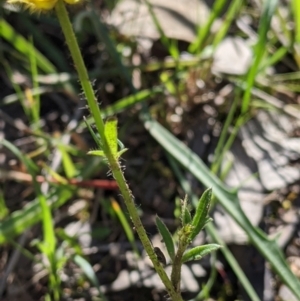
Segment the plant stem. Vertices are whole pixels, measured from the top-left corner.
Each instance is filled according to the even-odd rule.
[[[172,283],[176,290],[176,292],[180,294],[181,292],[180,283],[181,285],[181,275],[182,257],[184,252],[186,248],[180,243],[179,244],[178,250],[174,258],[171,275],[171,279]]]
[[[81,84],[84,92],[92,115],[95,121],[95,125],[103,143],[103,149],[108,161],[114,177],[117,182],[127,208],[140,239],[145,249],[153,264],[156,271],[159,275],[166,288],[166,289],[172,300],[177,301],[182,301],[181,293],[177,293],[161,264],[160,264],[140,219],[134,203],[134,198],[127,184],[117,158],[112,153],[105,136],[104,127],[104,123],[102,119],[100,108],[98,104],[91,84],[89,80],[87,71],[81,55],[81,53],[64,3],[62,0],[58,0],[58,1],[55,7],[56,13],[63,31],[69,50],[78,73]]]
[[[190,238],[189,237],[190,231],[186,231],[189,229],[189,230],[191,229],[186,227],[188,226],[183,226],[181,230],[178,233],[179,242],[178,245],[178,249],[174,258],[172,268],[171,277],[171,281],[176,290],[176,292],[180,294],[181,292],[181,275],[182,259],[183,255],[187,248],[190,242]]]

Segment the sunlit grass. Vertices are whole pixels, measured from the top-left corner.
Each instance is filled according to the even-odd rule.
[[[293,31],[289,30],[282,16],[281,3],[271,0],[265,1],[261,7],[249,8],[244,1],[232,1],[224,14],[226,1],[220,0],[215,2],[209,17],[204,26],[197,29],[197,37],[187,48],[189,59],[182,59],[177,41],[166,36],[148,1],[147,4],[152,18],[161,37],[161,43],[173,60],[154,62],[149,62],[134,66],[128,65],[118,50],[118,43],[125,43],[108,31],[104,22],[95,14],[95,8],[86,13],[85,18],[90,26],[90,33],[109,54],[111,65],[105,69],[95,70],[91,67],[88,74],[108,81],[120,77],[128,88],[127,94],[114,100],[101,111],[103,119],[120,113],[127,114],[139,114],[144,125],[157,142],[187,171],[191,173],[205,186],[212,187],[215,198],[227,212],[246,232],[250,240],[270,263],[281,278],[300,299],[298,288],[299,283],[291,272],[275,242],[270,240],[257,228],[251,225],[238,204],[237,194],[227,190],[220,177],[220,167],[224,157],[231,147],[241,126],[254,116],[258,107],[268,109],[273,105],[264,106],[253,101],[253,90],[258,88],[270,93],[277,91],[299,92],[300,40],[299,1],[292,1],[288,9],[294,26]],[[26,116],[27,127],[36,133],[35,139],[36,147],[45,146],[47,150],[42,157],[43,163],[28,158],[22,151],[15,148],[10,141],[0,142],[11,151],[26,168],[27,172],[31,175],[34,187],[34,195],[27,205],[14,212],[10,212],[4,195],[0,193],[0,243],[9,243],[12,239],[37,223],[43,223],[43,235],[39,242],[39,251],[48,258],[49,289],[53,291],[53,300],[60,300],[62,293],[62,285],[58,276],[59,269],[63,268],[57,257],[58,244],[55,224],[52,219],[56,209],[64,205],[78,192],[78,188],[61,179],[88,178],[96,172],[101,159],[88,157],[76,144],[67,145],[41,125],[41,108],[43,104],[43,98],[47,93],[60,92],[74,99],[80,91],[77,84],[77,76],[70,72],[70,58],[64,56],[45,34],[42,39],[49,45],[47,50],[30,38],[24,38],[14,27],[4,17],[0,21],[0,36],[6,43],[2,50],[6,59],[0,62],[15,91],[0,100],[0,106],[4,108],[13,103],[20,103]],[[151,108],[168,93],[184,105],[189,92],[185,85],[191,73],[204,74],[202,80],[206,83],[212,75],[210,70],[214,52],[218,46],[228,34],[237,19],[248,12],[254,18],[257,29],[253,33],[252,49],[253,57],[250,68],[245,75],[238,76],[218,75],[222,80],[227,81],[234,86],[234,99],[223,125],[213,162],[209,169],[171,133],[151,116]],[[221,250],[252,300],[259,300],[228,248]],[[79,265],[101,295],[100,286],[89,264],[79,251],[72,259]],[[113,199],[112,204],[129,241],[137,252],[133,234],[124,212]],[[34,180],[40,171],[57,178],[56,184],[48,183],[49,187],[45,194]],[[287,61],[295,70],[284,74],[270,74],[269,69],[283,61]],[[14,81],[13,76],[17,71],[25,75],[32,85],[26,88]],[[132,73],[134,69],[139,70],[142,80],[142,88],[137,92],[132,83]],[[64,135],[71,135],[75,132],[86,131],[86,124],[80,118],[75,127],[65,130]],[[181,173],[176,171],[177,162],[173,161],[173,169],[184,190],[192,194]],[[52,171],[51,158],[55,152],[61,155],[61,163],[58,169]],[[206,230],[216,242],[225,245],[211,224]],[[222,24],[217,33],[212,31],[212,27],[215,21],[222,16]],[[249,38],[248,33],[236,27],[236,35]],[[146,83],[150,73],[155,85]],[[92,125],[94,121],[93,116],[87,116],[87,122]],[[78,31],[84,25],[77,20]],[[162,100],[159,108],[164,109],[165,105]],[[275,28],[274,17],[280,26]],[[127,46],[135,51],[129,41]],[[46,81],[51,74],[51,81]],[[50,16],[44,16],[48,21]]]

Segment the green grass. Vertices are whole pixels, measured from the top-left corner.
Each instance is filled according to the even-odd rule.
[[[293,29],[289,29],[282,13],[283,4],[279,1],[267,0],[260,7],[247,5],[246,1],[231,1],[224,15],[226,1],[219,0],[214,2],[209,18],[203,26],[196,29],[196,38],[186,48],[190,56],[187,60],[180,57],[181,52],[178,41],[169,38],[163,30],[150,2],[146,1],[152,20],[161,36],[160,43],[172,58],[169,62],[161,59],[155,62],[148,61],[136,66],[131,65],[132,56],[138,55],[135,42],[131,39],[126,39],[108,27],[96,12],[97,8],[91,4],[92,9],[72,12],[75,28],[82,41],[81,49],[87,59],[91,57],[88,72],[92,80],[96,78],[102,85],[98,93],[102,119],[118,115],[121,121],[118,130],[123,136],[114,135],[114,152],[118,154],[117,139],[130,141],[125,125],[132,125],[139,117],[141,123],[154,139],[146,142],[144,156],[151,157],[158,145],[166,151],[171,162],[167,168],[171,168],[179,186],[189,195],[194,206],[198,197],[191,190],[181,171],[192,173],[205,187],[212,187],[214,198],[246,233],[250,241],[270,264],[280,280],[288,286],[300,300],[299,281],[291,272],[281,251],[274,240],[270,240],[265,233],[251,224],[239,205],[236,191],[227,189],[223,182],[221,167],[224,158],[235,140],[240,128],[255,115],[257,108],[268,110],[275,106],[257,98],[257,90],[272,96],[278,92],[299,93],[300,39],[300,16],[299,1],[293,1],[286,7]],[[11,241],[36,224],[42,224],[42,231],[37,243],[38,251],[47,258],[48,287],[50,292],[44,297],[53,300],[61,300],[64,285],[59,278],[59,273],[69,261],[75,262],[82,270],[83,274],[98,291],[100,298],[105,299],[92,267],[80,251],[80,247],[64,234],[59,235],[54,217],[59,209],[68,207],[70,203],[81,191],[78,187],[69,185],[65,179],[79,178],[86,179],[102,173],[103,177],[108,169],[101,158],[87,156],[84,147],[73,139],[68,146],[62,141],[62,137],[88,133],[86,123],[80,118],[73,127],[64,126],[58,138],[43,125],[42,109],[55,93],[61,93],[68,103],[77,102],[80,90],[71,60],[57,44],[53,36],[41,33],[35,26],[36,21],[56,32],[59,28],[51,15],[41,15],[39,21],[21,12],[13,12],[14,16],[24,21],[24,31],[14,24],[13,19],[6,17],[0,18],[1,58],[0,65],[11,85],[9,93],[1,94],[0,109],[4,111],[12,105],[18,106],[23,111],[26,125],[30,131],[27,135],[34,140],[34,150],[44,146],[47,150],[43,155],[30,158],[27,148],[17,148],[13,145],[15,141],[1,140],[0,144],[4,146],[32,177],[33,192],[16,210],[11,210],[10,201],[5,194],[0,192],[0,243],[15,249],[16,245]],[[233,100],[226,99],[229,109],[220,113],[222,127],[213,162],[209,167],[172,133],[172,124],[169,117],[174,113],[166,101],[171,98],[176,100],[176,106],[181,107],[188,119],[189,113],[184,111],[193,100],[187,83],[192,81],[193,75],[209,86],[214,76],[211,72],[212,54],[227,35],[248,38],[248,33],[237,26],[234,21],[245,14],[252,18],[254,43],[252,43],[253,60],[247,74],[240,76],[218,75],[218,81],[233,85]],[[227,247],[218,234],[213,224],[209,224],[205,229],[216,243],[223,245],[221,251],[252,300],[259,300],[251,285]],[[138,254],[135,238],[127,213],[113,200],[112,204],[126,238]],[[47,183],[48,187],[44,192],[34,178],[41,173],[56,178],[57,184]],[[199,295],[197,300],[209,297],[216,277],[213,273],[207,286]],[[167,242],[170,258],[175,259],[171,236],[165,228],[159,224]],[[142,87],[138,90],[133,86],[132,75],[133,70],[139,70]],[[69,248],[76,251],[72,257],[61,251],[61,241],[68,243]],[[27,79],[28,87],[14,81],[14,75],[19,72]],[[141,160],[130,147],[124,156],[129,163],[131,159]],[[106,93],[102,87],[112,83],[116,86],[113,94]],[[213,25],[220,16],[223,23],[217,32],[213,32]],[[126,47],[131,50],[131,58],[123,57],[120,49]],[[289,71],[282,73],[270,73],[270,68],[283,67]],[[60,156],[60,164],[54,168],[51,161],[54,156]],[[90,43],[85,37],[87,31],[93,42],[86,50],[83,45]],[[92,126],[95,122],[93,116],[86,116],[87,123]],[[287,113],[291,108],[282,103],[280,110]],[[299,105],[293,105],[294,112],[300,112]],[[108,57],[104,61],[99,57],[103,53]],[[96,56],[93,49],[101,49]],[[99,59],[101,65],[94,66]],[[276,26],[272,22],[276,18]],[[108,218],[113,219],[113,214]]]

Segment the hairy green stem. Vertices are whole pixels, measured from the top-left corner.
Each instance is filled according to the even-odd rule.
[[[59,0],[55,7],[56,13],[63,31],[69,50],[78,73],[83,90],[92,115],[95,121],[95,125],[103,143],[103,150],[109,163],[113,175],[117,182],[127,208],[131,217],[133,223],[141,241],[156,270],[165,286],[168,293],[173,301],[182,301],[181,293],[177,293],[156,255],[140,219],[134,202],[134,198],[127,184],[117,158],[113,155],[105,137],[104,124],[101,115],[101,111],[96,99],[94,91],[88,77],[88,75],[72,26],[70,22],[68,14],[63,1]]]
[[[179,246],[173,262],[171,276],[171,281],[176,290],[176,292],[180,294],[181,292],[180,284],[181,282],[181,276],[182,258],[183,254],[185,251],[186,247],[181,244],[183,243],[179,243]]]
[[[190,240],[190,233],[191,228],[187,225],[182,227],[182,228],[178,233],[179,242],[178,245],[178,249],[174,258],[172,268],[171,277],[171,281],[176,290],[176,292],[180,294],[181,292],[180,283],[181,285],[181,274],[182,260],[184,253],[186,250],[191,241]]]

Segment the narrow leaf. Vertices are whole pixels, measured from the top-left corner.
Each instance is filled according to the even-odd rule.
[[[193,260],[198,260],[202,259],[205,255],[207,255],[212,252],[218,250],[221,246],[217,244],[205,244],[207,245],[199,246],[195,247],[185,252],[182,258],[182,263]]]
[[[277,0],[267,0],[263,2],[262,15],[261,16],[258,33],[258,40],[256,46],[254,47],[254,51],[255,57],[248,72],[246,81],[247,83],[247,87],[242,100],[242,113],[245,113],[249,109],[252,89],[254,85],[256,77],[258,71],[264,55],[266,51],[266,46],[268,35],[269,30],[271,25],[271,20],[277,7]]]
[[[3,145],[8,149],[16,156],[20,159],[26,167],[28,171],[34,179],[37,172],[38,172],[38,168],[36,164],[27,156],[22,153],[17,147],[7,140],[6,139],[2,139],[1,141],[0,139],[0,146],[1,144]]]
[[[98,138],[97,136],[93,130],[90,124],[84,116],[84,121],[89,131],[97,145],[100,150],[102,147],[101,141],[99,136]]]
[[[171,259],[172,260],[173,260],[175,256],[175,248],[173,239],[171,234],[166,226],[162,220],[157,216],[156,217],[156,225],[162,237],[167,249],[169,255]]]
[[[126,234],[128,240],[131,244],[133,249],[138,256],[139,254],[139,253],[135,240],[134,234],[132,228],[129,223],[126,216],[123,211],[119,205],[117,201],[112,198],[110,199],[112,208],[114,212],[117,216]]]
[[[2,18],[0,21],[0,36],[7,41],[12,44],[15,49],[20,53],[24,55],[27,59],[28,55],[28,49],[32,49],[35,55],[38,67],[43,71],[46,73],[55,73],[56,69],[54,65],[43,55],[29,42],[22,36],[15,31],[13,27]]]
[[[242,286],[243,286],[251,301],[261,301],[261,299],[259,298],[245,274],[228,248],[225,243],[221,238],[213,224],[214,223],[208,223],[206,227],[207,232],[214,242],[222,246],[221,251],[232,269],[239,280]],[[172,158],[168,157],[170,163],[173,171],[176,176],[179,180],[181,186],[184,191],[189,194],[191,199],[191,203],[196,207],[198,203],[198,197],[192,193],[192,188],[189,182],[187,182],[186,178],[183,173],[179,168],[179,163]]]
[[[74,164],[70,155],[65,147],[61,144],[62,145],[58,145],[58,149],[59,149],[62,155],[62,161],[65,173],[68,179],[75,177],[77,173],[77,170]]]
[[[43,242],[42,244],[45,249],[44,248],[44,252],[49,258],[49,260],[54,259],[53,257],[56,247],[56,240],[54,226],[54,222],[52,216],[51,209],[48,204],[45,196],[40,194],[38,197],[41,208],[42,215],[43,231]]]
[[[9,210],[7,206],[6,205],[4,197],[2,191],[0,191],[0,222],[9,214]]]
[[[213,218],[212,218],[208,216],[207,216],[205,220],[205,222],[203,228],[209,223],[213,221]]]
[[[206,223],[207,219],[207,215],[209,211],[212,193],[212,189],[210,188],[206,190],[205,190],[200,199],[197,208],[196,207],[196,212],[191,223],[194,228],[190,236],[190,240],[192,241],[199,233],[202,229]]]
[[[25,155],[17,148],[7,140],[3,139],[0,143],[2,144],[16,155],[24,164],[31,175],[33,180],[33,185],[38,199],[41,212],[41,217],[43,225],[43,230],[44,240],[43,245],[47,248],[45,251],[46,254],[49,255],[53,254],[56,244],[53,221],[52,219],[51,208],[48,206],[46,197],[41,193],[40,187],[37,183],[35,179],[37,171],[37,167],[31,159]],[[11,217],[15,214],[12,214],[8,220],[12,221]],[[0,242],[1,240],[1,229],[0,227]],[[16,229],[16,223],[12,226]],[[6,224],[3,221],[2,225]]]
[[[0,223],[0,245],[12,239],[17,235],[23,233],[26,229],[40,221],[42,218],[42,210],[37,197],[36,199],[27,204],[23,209],[14,212],[10,214],[8,218]],[[50,200],[48,205],[51,209],[59,207],[68,201],[73,195],[76,191],[66,187],[56,189],[50,194],[46,196],[47,200]]]
[[[93,155],[102,157],[106,157],[103,151],[99,150],[93,150],[95,151],[90,151],[86,154],[91,155]]]
[[[128,150],[129,149],[125,148],[121,150],[117,153],[117,156],[118,158]]]
[[[190,212],[188,208],[188,199],[187,194],[182,202],[182,206],[181,210],[182,218],[181,216],[182,222],[182,226],[186,226],[185,225],[190,223],[192,220]]]
[[[113,105],[109,106],[102,111],[102,117],[104,118],[115,115],[115,114],[120,113],[128,109],[136,104],[142,103],[150,98],[162,93],[163,93],[164,90],[160,85],[149,90],[148,89],[139,91],[132,95],[130,95],[115,102]],[[94,121],[93,117],[90,117],[85,120],[86,127],[87,123],[91,125]],[[84,124],[82,122],[79,127],[81,129],[85,128]]]
[[[99,295],[103,300],[107,300],[103,294],[100,289],[100,285],[99,284],[98,279],[91,265],[86,259],[81,256],[77,254],[76,254],[73,259],[74,261],[82,270],[91,283],[95,286],[98,291]]]

